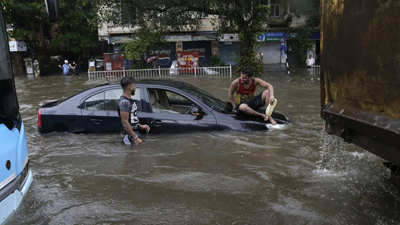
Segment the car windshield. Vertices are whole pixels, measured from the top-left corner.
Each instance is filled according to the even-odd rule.
[[[224,102],[201,89],[190,85],[185,85],[182,90],[189,94],[190,94],[195,97],[202,102],[216,111],[220,112],[221,113],[227,113],[232,112],[232,107],[230,103]]]

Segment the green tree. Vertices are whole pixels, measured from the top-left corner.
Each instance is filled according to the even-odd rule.
[[[18,40],[26,41],[25,42],[34,59],[39,51],[40,54],[41,47],[40,43],[36,40],[40,39],[36,35],[42,30],[43,26],[48,26],[47,14],[45,10],[45,4],[43,0],[3,0],[2,4],[4,12],[4,18],[6,23],[11,25],[13,29],[8,32],[9,36]]]
[[[320,0],[306,0],[304,6],[300,8],[296,13],[298,17],[302,15],[306,18],[305,26],[301,31],[299,35],[296,36],[293,40],[293,52],[295,60],[295,64],[298,66],[305,67],[306,65],[305,63],[307,59],[307,51],[312,50],[313,45],[311,43],[309,39],[315,29],[320,26]]]
[[[320,26],[320,12],[321,10],[320,5],[321,1],[319,0],[309,0],[304,10],[304,13],[306,17],[306,26],[310,28],[315,28]]]
[[[265,32],[269,19],[269,9],[268,0],[171,0],[167,1],[161,0],[155,0],[139,1],[131,0],[112,2],[105,0],[99,0],[101,6],[101,18],[106,21],[111,21],[115,24],[130,26],[149,27],[150,25],[166,32],[173,31],[187,31],[199,27],[201,21],[200,19],[202,14],[209,14],[219,16],[213,22],[214,28],[218,33],[227,32],[238,32],[241,47],[240,51],[239,68],[248,67],[254,67],[257,74],[262,72],[262,67],[254,52],[257,46],[257,34]]]
[[[137,64],[137,68],[147,67],[146,66],[144,55],[148,56],[152,55],[152,51],[157,50],[161,50],[164,42],[163,35],[158,31],[149,27],[141,27],[133,33],[132,37],[134,40],[122,45],[119,47],[125,49],[125,55],[127,59],[140,59]]]
[[[309,39],[313,32],[312,30],[308,28],[303,28],[300,34],[293,38],[292,43],[293,53],[295,61],[295,65],[301,67],[305,67],[306,65],[305,63],[307,59],[307,52],[312,49],[313,46]]]
[[[61,17],[57,24],[55,31],[58,35],[53,41],[51,45],[54,48],[74,52],[79,57],[83,54],[87,53],[97,46],[97,34],[98,24],[97,13],[98,9],[95,1],[85,0],[59,0]]]

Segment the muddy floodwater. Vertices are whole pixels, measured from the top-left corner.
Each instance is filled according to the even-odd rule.
[[[400,224],[400,188],[392,185],[389,171],[382,165],[383,159],[353,145],[344,143],[338,138],[323,133],[323,121],[320,117],[320,79],[305,69],[296,69],[288,76],[284,67],[270,65],[260,77],[271,83],[275,89],[275,97],[279,100],[275,110],[288,116],[292,122],[284,128],[262,132],[235,132],[231,131],[172,134],[144,135],[145,146],[129,147],[121,145],[119,134],[80,134],[60,133],[40,134],[36,130],[38,108],[47,102],[64,98],[83,90],[101,84],[106,81],[89,81],[85,75],[74,77],[53,76],[37,78],[17,77],[16,84],[22,117],[25,124],[31,167],[35,180],[19,208],[4,224],[12,224]],[[201,88],[223,100],[228,101],[227,91],[233,78],[183,77],[180,80]]]

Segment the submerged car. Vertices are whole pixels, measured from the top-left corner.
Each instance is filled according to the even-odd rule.
[[[258,117],[254,117],[232,112],[232,106],[229,102],[224,102],[202,90],[196,87],[183,82],[167,80],[147,80],[136,83],[136,93],[132,98],[138,106],[140,123],[149,125],[152,133],[171,132],[206,131],[209,130],[238,130],[242,131],[259,130],[268,130],[265,121]],[[117,112],[118,100],[122,94],[122,87],[118,84],[105,84],[82,92],[64,100],[47,103],[40,108],[38,114],[38,130],[43,133],[56,131],[61,132],[86,133],[115,132],[121,132],[121,122]],[[275,113],[271,116],[280,124],[284,124],[289,122],[288,118],[281,114]]]

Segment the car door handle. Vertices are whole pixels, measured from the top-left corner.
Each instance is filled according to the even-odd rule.
[[[160,126],[162,123],[162,121],[160,120],[155,120],[151,123],[155,126]]]
[[[91,119],[92,122],[96,124],[99,124],[103,121],[100,119]]]

